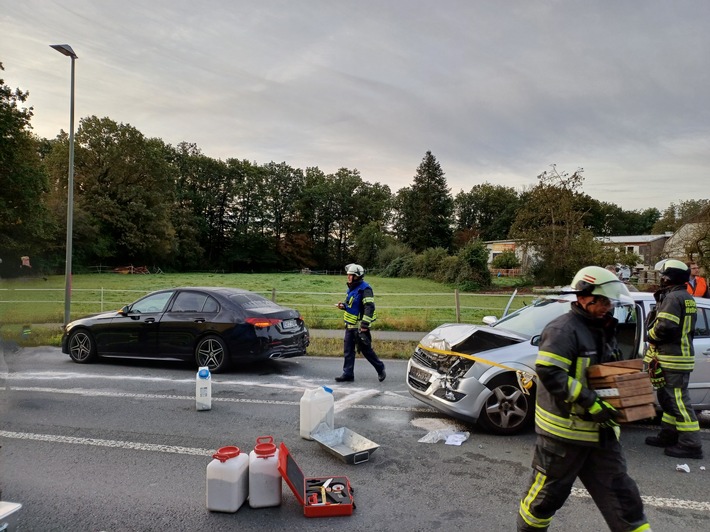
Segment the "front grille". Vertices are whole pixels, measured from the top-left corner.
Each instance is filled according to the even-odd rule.
[[[451,367],[460,357],[449,355],[436,354],[428,351],[420,347],[417,347],[412,355],[412,359],[423,366],[437,371],[443,374],[447,373]],[[469,362],[468,367],[473,364],[473,360]]]
[[[422,392],[426,392],[427,391],[429,387],[429,383],[423,383],[420,381],[416,380],[409,376],[408,381],[409,385],[414,388]]]

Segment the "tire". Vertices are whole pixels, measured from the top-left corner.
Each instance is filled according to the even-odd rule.
[[[199,340],[195,350],[195,361],[198,367],[202,367],[207,366],[211,373],[219,373],[225,371],[229,365],[229,354],[226,345],[222,339],[215,335],[209,335]]]
[[[85,329],[79,329],[72,332],[68,340],[68,347],[70,358],[75,362],[80,364],[93,362],[97,357],[96,348],[96,344],[91,334]]]
[[[494,392],[487,400],[480,412],[478,419],[478,424],[490,433],[502,435],[510,435],[522,432],[531,426],[534,420],[535,396],[535,385],[529,391],[529,395],[524,394],[519,387],[516,376],[510,373],[506,373],[496,377],[486,386]]]

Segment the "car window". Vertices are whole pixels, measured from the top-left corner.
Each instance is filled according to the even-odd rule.
[[[172,307],[172,312],[216,312],[218,305],[214,299],[206,294],[194,292],[181,292],[177,297]]]
[[[144,298],[137,301],[130,306],[130,311],[134,313],[155,313],[163,311],[174,292],[169,291],[149,295]]]
[[[230,299],[243,309],[267,308],[272,307],[280,308],[280,306],[268,299],[256,294],[250,293],[231,295]]]
[[[697,319],[695,331],[695,337],[710,337],[710,328],[708,322],[708,310],[698,306],[697,311]]]
[[[570,310],[570,301],[568,296],[560,298],[549,298],[538,300],[531,305],[523,308],[496,322],[492,327],[504,329],[522,335],[530,337],[540,334],[546,325],[554,319]],[[637,308],[633,305],[614,308],[614,315],[620,323],[635,324],[637,320]]]

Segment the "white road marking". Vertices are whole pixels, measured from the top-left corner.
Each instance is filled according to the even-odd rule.
[[[22,387],[10,386],[6,390],[77,395],[95,397],[110,397],[133,398],[152,399],[195,400],[195,395],[151,394],[76,388],[64,389],[37,387]],[[354,400],[361,400],[378,394],[379,390],[365,390],[364,392],[348,395],[335,402],[335,410],[340,411],[347,409],[362,409],[392,411],[419,412],[433,414],[434,410],[427,408],[401,407],[384,405],[365,405],[355,404]],[[283,405],[300,406],[300,402],[296,401],[265,400],[257,399],[219,397],[212,396],[212,402]],[[351,395],[356,396],[351,399]]]
[[[54,443],[62,443],[76,445],[85,445],[132,450],[190,455],[197,456],[212,456],[216,450],[205,449],[124,441],[74,437],[46,434],[41,434],[5,431],[0,430],[0,437],[12,439],[29,440]],[[706,502],[648,496],[642,496],[643,502],[648,506],[710,512],[710,503]],[[571,495],[582,498],[591,498],[586,489],[573,488]]]
[[[710,502],[705,502],[685,500],[678,499],[648,496],[641,496],[642,499],[645,505],[663,508],[670,508],[703,511],[710,511]],[[587,490],[580,488],[572,488],[571,495],[576,497],[585,498],[591,498]]]
[[[135,442],[74,437],[44,434],[38,434],[4,431],[0,431],[0,437],[48,442],[55,443],[64,443],[78,445],[86,445],[124,449],[170,453],[200,456],[211,456],[217,451],[204,449],[175,446],[152,444]]]

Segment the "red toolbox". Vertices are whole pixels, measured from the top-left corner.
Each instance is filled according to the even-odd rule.
[[[352,488],[347,477],[342,476],[324,477],[305,477],[302,471],[293,458],[285,444],[281,443],[279,449],[279,456],[278,467],[279,471],[304,509],[304,516],[309,517],[350,516],[355,508]]]

